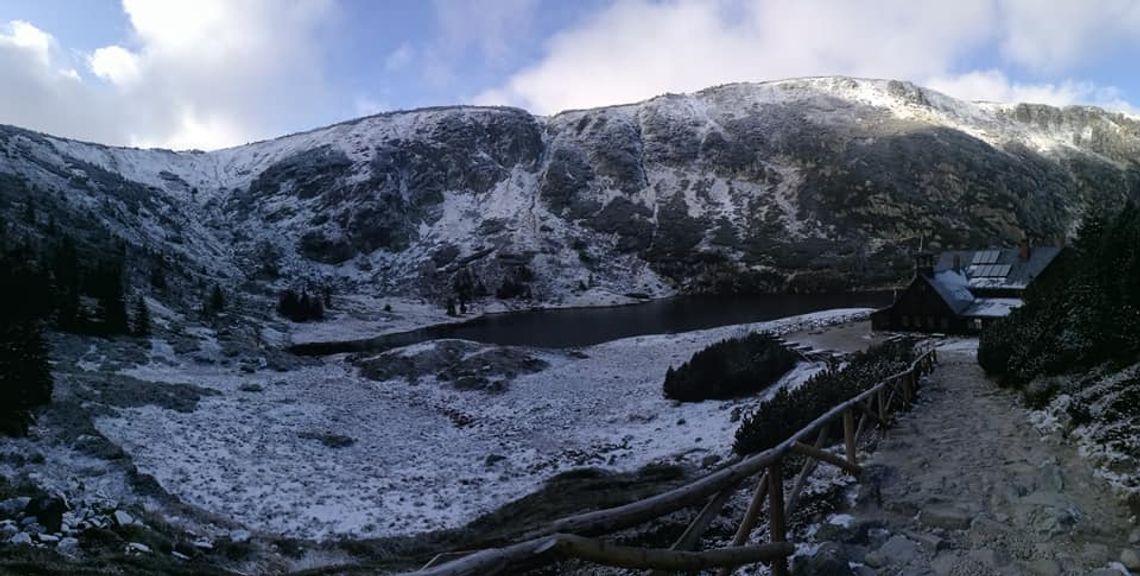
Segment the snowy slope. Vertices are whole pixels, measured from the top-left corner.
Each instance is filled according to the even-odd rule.
[[[83,143],[0,126],[0,173],[64,200],[54,209],[87,213],[132,245],[172,250],[190,264],[238,281],[267,281],[255,272],[270,263],[290,282],[332,284],[351,294],[416,296],[438,303],[449,297],[483,298],[505,289],[506,302],[552,304],[612,299],[628,292],[659,296],[678,291],[816,289],[889,283],[907,270],[907,243],[922,235],[936,247],[1012,242],[1027,234],[1046,241],[1071,230],[1087,203],[1137,198],[1140,187],[1140,121],[1094,108],[964,102],[905,82],[826,77],[719,86],[688,95],[665,95],[640,103],[538,117],[510,108],[449,107],[387,113],[248,145],[210,152],[127,149]]]

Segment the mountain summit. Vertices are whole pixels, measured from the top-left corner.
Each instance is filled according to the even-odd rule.
[[[347,291],[422,296],[439,303],[455,294],[554,303],[586,293],[665,295],[679,291],[818,290],[886,285],[909,272],[909,252],[923,237],[931,248],[1009,244],[1027,237],[1047,243],[1069,234],[1087,207],[1140,198],[1140,120],[1095,108],[964,102],[906,82],[830,77],[718,86],[687,95],[668,94],[644,102],[540,117],[513,108],[445,107],[381,114],[280,138],[212,152],[126,149],[79,142],[0,125],[0,210],[17,234],[44,234],[48,224],[75,230],[90,241],[113,239],[196,274],[235,284],[248,281],[272,284],[283,278],[319,281]],[[33,205],[31,221],[17,215]]]

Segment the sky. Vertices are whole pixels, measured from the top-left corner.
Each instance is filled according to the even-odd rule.
[[[0,0],[0,122],[72,138],[123,146],[214,149],[277,136],[384,111],[453,104],[514,105],[539,114],[643,100],[667,92],[689,92],[724,83],[825,75],[905,79],[964,99],[1096,105],[1132,113],[1140,102],[1140,2],[1132,0],[125,0]]]

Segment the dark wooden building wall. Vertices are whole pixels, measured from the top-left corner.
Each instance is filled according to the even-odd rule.
[[[972,331],[972,323],[968,320],[957,316],[947,303],[927,281],[921,277],[916,277],[907,288],[897,295],[895,302],[891,307],[880,310],[872,314],[872,328],[876,330],[932,332],[945,333],[967,333]]]

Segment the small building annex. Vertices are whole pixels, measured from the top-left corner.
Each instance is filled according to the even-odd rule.
[[[916,258],[915,276],[907,287],[898,293],[893,304],[872,313],[872,329],[877,330],[936,332],[953,334],[974,333],[980,330],[987,321],[1007,315],[1022,304],[1021,296],[1030,284],[1045,274],[1063,248],[1057,247],[1031,247],[1025,242],[1018,248],[944,252],[936,259],[931,253],[920,253]]]

